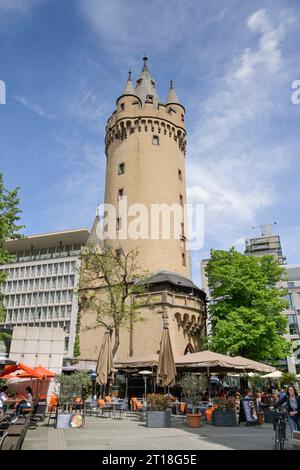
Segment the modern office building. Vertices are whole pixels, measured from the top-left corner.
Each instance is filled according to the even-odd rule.
[[[299,366],[300,368],[300,264],[294,265],[285,265],[286,279],[281,282],[281,286],[288,290],[286,297],[286,299],[289,303],[289,308],[283,312],[288,317],[288,334],[285,336],[293,343],[293,356],[287,358],[288,367],[289,371],[295,373],[297,369],[300,373]]]
[[[3,289],[6,312],[4,327],[10,328],[17,326],[63,328],[65,332],[65,357],[73,357],[73,351],[76,332],[76,327],[78,308],[78,302],[76,292],[78,286],[80,262],[79,256],[83,245],[87,242],[89,235],[89,230],[84,228],[76,230],[70,230],[29,236],[23,239],[7,241],[6,248],[13,257],[9,263],[0,267],[0,270],[8,273],[7,281]]]

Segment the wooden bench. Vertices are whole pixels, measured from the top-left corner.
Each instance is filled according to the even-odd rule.
[[[7,429],[2,437],[0,450],[21,450],[22,446],[27,430],[30,424],[30,419],[25,420],[19,419],[15,424],[11,424]]]

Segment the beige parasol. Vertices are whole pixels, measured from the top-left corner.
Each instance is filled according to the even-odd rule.
[[[100,350],[96,371],[97,377],[97,382],[101,385],[105,385],[108,381],[109,376],[113,370],[113,359],[111,347],[111,341],[110,332],[106,331],[104,334],[102,344]]]
[[[175,385],[176,371],[175,362],[170,337],[169,330],[166,326],[163,330],[160,349],[157,372],[157,384],[166,387],[172,387]]]

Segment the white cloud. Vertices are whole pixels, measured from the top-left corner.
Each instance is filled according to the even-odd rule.
[[[17,13],[23,15],[27,15],[33,7],[39,3],[43,0],[0,0],[0,15],[2,14],[13,13]]]
[[[56,119],[56,115],[53,114],[47,111],[41,106],[33,103],[25,97],[24,96],[14,95],[14,99],[28,109],[32,111],[42,117],[49,119]]]
[[[243,51],[233,63],[230,69],[201,107],[195,121],[194,131],[190,136],[188,148],[187,167],[188,194],[190,202],[205,203],[206,237],[223,247],[228,247],[249,230],[260,213],[266,208],[278,202],[280,195],[275,181],[279,174],[290,166],[292,157],[287,146],[276,141],[276,134],[271,139],[265,130],[274,114],[280,113],[281,103],[276,98],[286,77],[281,49],[281,42],[284,36],[286,20],[281,20],[275,28],[265,10],[258,10],[247,19],[247,27],[254,33],[259,33],[258,45]]]

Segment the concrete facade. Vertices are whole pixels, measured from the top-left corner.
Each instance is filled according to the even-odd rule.
[[[62,328],[65,332],[65,357],[72,357],[76,332],[78,305],[76,290],[79,280],[80,256],[81,248],[87,241],[89,234],[87,229],[74,230],[30,236],[24,239],[6,242],[6,248],[12,256],[12,260],[8,264],[1,266],[0,270],[8,272],[8,278],[3,290],[5,297],[4,302],[6,310],[5,327],[24,326],[33,327]]]

